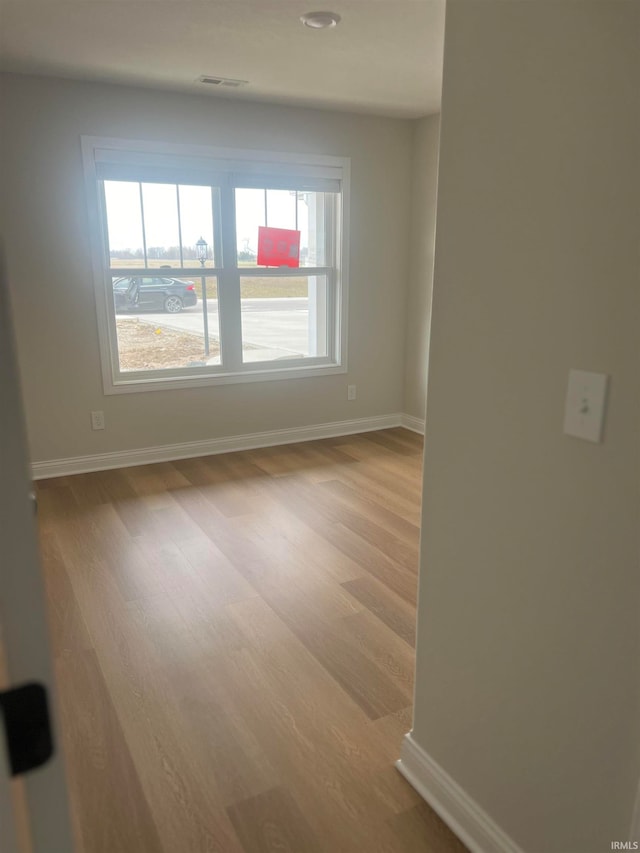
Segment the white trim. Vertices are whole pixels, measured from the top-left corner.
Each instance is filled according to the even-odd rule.
[[[350,158],[337,156],[176,144],[105,137],[81,136],[81,147],[85,184],[103,386],[106,395],[320,376],[344,373],[347,369],[347,339]],[[177,172],[169,181],[179,181],[183,168],[196,176],[203,169],[202,180],[207,184],[214,180],[223,193],[231,191],[240,175],[275,176],[278,186],[285,175],[304,176],[309,188],[316,181],[319,191],[340,192],[331,238],[335,243],[337,228],[341,236],[339,250],[325,274],[333,303],[326,320],[331,330],[331,345],[325,358],[289,360],[243,365],[239,344],[242,338],[238,288],[242,272],[232,261],[235,257],[235,213],[232,199],[220,219],[228,224],[225,234],[233,238],[223,253],[225,267],[206,273],[217,276],[224,298],[219,298],[220,324],[226,331],[221,331],[222,365],[209,371],[151,371],[144,375],[120,372],[117,348],[116,318],[113,309],[104,217],[104,201],[97,177],[105,177],[104,167],[133,165],[143,169],[148,162]]]
[[[337,362],[346,369],[348,365],[349,292],[350,261],[351,183],[351,158],[341,158],[342,164],[342,191],[338,201],[337,220],[334,224],[334,229],[332,238],[335,242],[336,234],[340,233],[340,252],[336,254],[335,247],[332,252],[337,274],[331,291],[335,300],[334,308],[335,312],[333,327],[334,338],[333,343],[334,354]]]
[[[632,816],[629,840],[634,841],[640,841],[640,779],[636,797],[634,810]]]
[[[402,417],[400,413],[357,419],[233,436],[190,442],[37,462],[32,463],[32,473],[34,480],[109,469],[133,466],[273,446],[360,433],[402,426]]]
[[[407,429],[422,435],[425,435],[425,418],[421,419],[411,415],[406,414],[402,414],[401,419],[401,426]]]
[[[468,848],[471,853],[524,853],[521,849],[491,818],[415,741],[410,731],[404,738],[401,750],[401,757],[395,764],[399,771]]]
[[[271,163],[296,164],[309,167],[321,165],[329,170],[341,168],[347,158],[331,155],[313,153],[285,152],[277,150],[256,149],[160,142],[153,140],[137,140],[120,137],[87,136],[81,136],[83,144],[99,153],[96,157],[96,162],[120,162],[123,158],[122,152],[144,152],[144,154],[167,155],[171,156],[170,164],[176,162],[176,158],[187,157],[192,164],[195,158],[202,158],[205,167],[211,159],[228,161],[228,168],[233,170],[235,163],[240,163],[242,169],[253,168],[255,163]]]
[[[174,390],[219,385],[293,379],[347,373],[347,367],[343,365],[326,364],[326,360],[314,359],[312,365],[304,365],[301,360],[287,359],[288,365],[293,362],[294,366],[279,369],[277,361],[256,362],[254,369],[243,369],[235,372],[217,373],[197,373],[195,368],[193,376],[174,376],[170,370],[163,370],[164,377],[141,378],[134,373],[130,379],[126,379],[127,373],[104,390],[105,396],[133,393],[142,393],[163,390]]]

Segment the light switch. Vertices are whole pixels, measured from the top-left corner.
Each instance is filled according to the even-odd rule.
[[[596,373],[572,369],[569,373],[569,379],[565,410],[564,433],[593,442],[600,442],[603,428],[608,378],[606,374]]]

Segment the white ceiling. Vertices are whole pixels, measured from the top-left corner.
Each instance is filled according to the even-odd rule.
[[[402,117],[417,117],[439,110],[444,30],[444,0],[321,0],[176,0],[167,3],[162,0],[0,0],[0,70],[137,85],[226,97],[326,107]],[[343,16],[338,28],[314,31],[299,23],[301,13],[327,9]],[[249,80],[247,87],[225,90],[195,82],[202,74]]]

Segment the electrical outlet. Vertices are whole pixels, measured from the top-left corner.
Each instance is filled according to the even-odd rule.
[[[91,411],[91,425],[93,430],[105,430],[105,420],[103,411]]]
[[[356,400],[356,386],[355,384],[353,385],[348,385],[347,392],[347,398],[350,402]]]
[[[569,374],[569,379],[565,410],[564,432],[569,435],[597,443],[601,441],[604,421],[608,376],[604,374],[572,369]]]

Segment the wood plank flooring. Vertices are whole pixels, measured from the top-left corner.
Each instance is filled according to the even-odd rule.
[[[411,727],[422,439],[406,430],[392,429],[362,435],[41,481],[38,486],[40,536],[60,702],[60,721],[78,849],[84,853],[316,853],[418,853],[464,853],[465,848],[395,770],[402,736]]]

